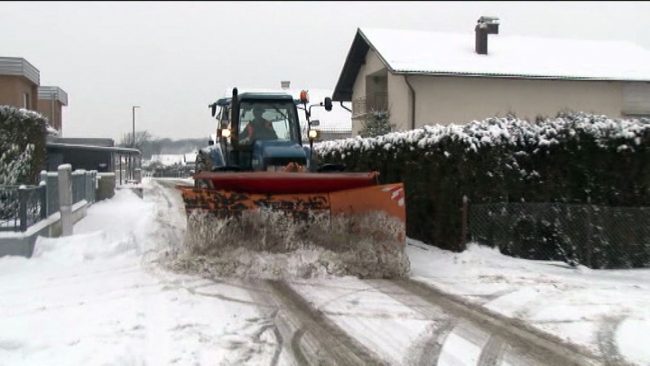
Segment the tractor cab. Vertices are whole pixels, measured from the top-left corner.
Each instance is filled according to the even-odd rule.
[[[308,97],[305,91],[298,100],[285,93],[239,93],[235,87],[232,97],[220,99],[211,105],[212,115],[218,120],[217,137],[213,149],[221,150],[222,164],[213,164],[212,170],[249,171],[272,171],[281,170],[291,163],[303,170],[311,170],[311,144],[318,134],[310,130],[310,147],[303,146],[298,112],[299,108],[304,110],[310,127],[309,114],[311,107],[307,108]],[[326,100],[327,108],[331,109],[331,100]]]

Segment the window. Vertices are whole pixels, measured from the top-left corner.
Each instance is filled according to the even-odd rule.
[[[23,108],[28,109],[30,109],[30,100],[29,93],[23,93]]]
[[[240,118],[239,129],[240,143],[245,144],[250,144],[254,140],[274,140],[297,141],[296,130],[296,126],[298,119],[295,113],[295,107],[292,102],[247,102],[243,101],[240,106]],[[250,139],[249,124],[254,134]]]

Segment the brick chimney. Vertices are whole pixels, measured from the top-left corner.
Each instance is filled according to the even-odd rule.
[[[498,34],[499,28],[499,18],[486,16],[481,16],[478,21],[478,23],[475,28],[475,52],[479,54],[488,55],[488,34]]]

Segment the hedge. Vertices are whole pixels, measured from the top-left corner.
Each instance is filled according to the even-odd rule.
[[[45,166],[46,152],[46,132],[47,120],[37,112],[3,105],[0,109],[0,185],[36,184],[40,170]]]
[[[407,235],[446,249],[458,251],[465,249],[461,239],[461,214],[462,198],[465,194],[472,204],[498,202],[542,202],[587,203],[609,206],[650,206],[650,167],[649,163],[650,119],[613,119],[606,116],[573,112],[560,114],[554,118],[538,118],[534,121],[527,121],[511,116],[503,118],[490,118],[461,125],[433,125],[405,132],[395,132],[372,138],[358,137],[315,144],[315,150],[321,161],[344,163],[350,171],[379,170],[381,183],[404,182],[406,191]]]

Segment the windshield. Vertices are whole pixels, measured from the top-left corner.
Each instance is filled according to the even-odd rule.
[[[289,101],[265,102],[254,101],[256,102],[243,101],[240,105],[240,112],[239,135],[241,144],[250,144],[255,140],[275,140],[298,141],[299,137],[296,134],[296,130],[295,126],[298,120],[295,111],[295,107],[293,103]]]

